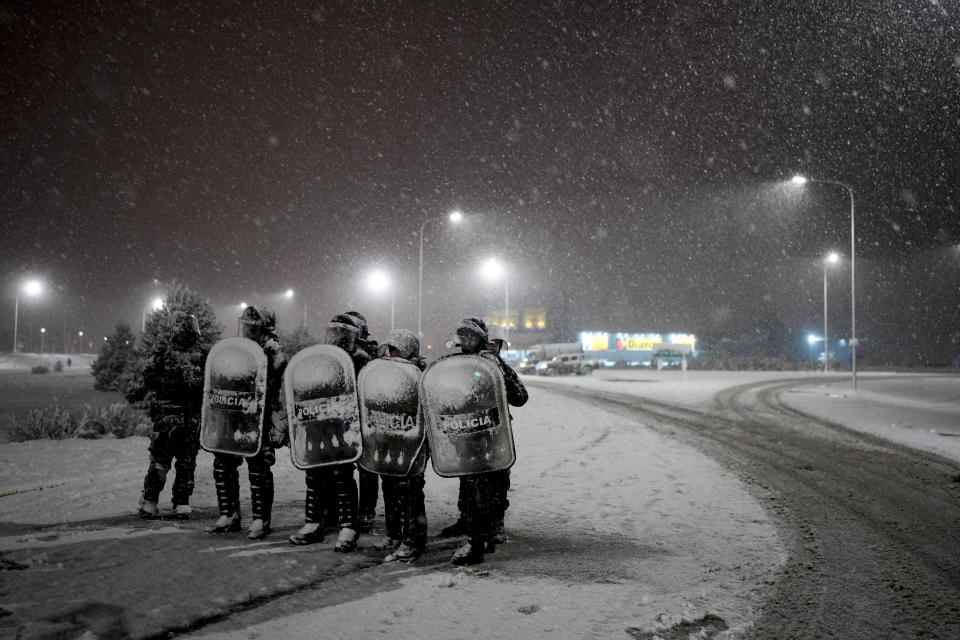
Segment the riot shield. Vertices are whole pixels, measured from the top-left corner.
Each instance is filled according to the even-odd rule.
[[[304,469],[353,462],[359,458],[361,451],[361,440],[354,367],[348,352],[333,345],[315,345],[298,352],[289,362],[284,373],[283,384],[289,421],[291,459],[297,468]]]
[[[421,407],[424,415],[433,468],[443,478],[507,469],[515,462],[515,451],[502,372],[496,363],[483,357],[474,355],[452,355],[440,359],[427,368],[421,379]]]
[[[200,446],[211,453],[222,453],[247,457],[254,456],[260,451],[263,423],[268,361],[265,353],[255,341],[240,337],[230,337],[218,341],[212,348],[206,360],[204,384],[204,393],[201,416]]]
[[[363,451],[358,463],[363,468],[374,473],[401,476],[406,476],[413,470],[425,441],[425,431],[419,415],[419,384],[421,372],[417,366],[406,359],[387,357],[372,361],[362,369],[358,377],[358,391]]]

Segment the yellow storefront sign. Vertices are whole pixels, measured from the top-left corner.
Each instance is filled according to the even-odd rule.
[[[581,343],[584,351],[605,351],[608,349],[609,341],[609,335],[606,333],[600,333],[590,334],[584,333],[581,337]]]
[[[662,343],[662,337],[634,336],[626,336],[625,341],[625,349],[630,350],[652,350],[656,344]]]

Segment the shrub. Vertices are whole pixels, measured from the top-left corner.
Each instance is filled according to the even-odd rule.
[[[55,364],[54,366],[54,370],[59,373],[60,372],[62,372],[63,368],[63,364],[61,360],[58,359]]]
[[[50,371],[48,367],[44,365],[38,365],[31,368],[31,374],[46,374]]]
[[[96,439],[109,435],[119,438],[124,438],[134,435],[148,435],[152,428],[151,422],[143,411],[123,402],[118,402],[105,407],[95,409],[86,404],[82,410],[73,412],[63,407],[56,405],[30,411],[25,420],[11,428],[9,436],[11,442],[20,442],[40,439],[59,440],[77,437],[89,439]]]
[[[152,425],[148,417],[140,410],[126,403],[118,402],[96,410],[85,407],[84,414],[80,420],[78,437],[96,438],[110,433],[117,438],[124,438],[136,435],[147,435],[152,429]]]
[[[24,421],[15,425],[10,429],[9,436],[11,442],[21,442],[29,440],[44,439],[58,440],[73,437],[77,430],[79,418],[67,409],[58,405],[31,410]]]

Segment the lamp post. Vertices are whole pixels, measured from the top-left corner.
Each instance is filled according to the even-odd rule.
[[[159,310],[163,308],[164,303],[163,299],[159,297],[154,297],[150,303],[149,310],[151,313]],[[148,311],[148,309],[144,307],[142,314],[142,324],[141,333],[145,332],[145,328]]]
[[[828,296],[828,291],[827,268],[828,264],[834,264],[838,262],[839,258],[838,253],[832,252],[823,259],[823,280],[824,304],[824,373],[828,373],[829,350],[828,347],[829,343],[828,336],[828,306],[827,302]]]
[[[78,331],[78,346],[77,353],[81,353],[83,348],[82,340],[83,338],[84,332],[81,330],[82,331]]]
[[[854,193],[852,187],[844,183],[836,181],[816,178],[808,178],[798,175],[792,178],[792,182],[797,185],[802,185],[808,182],[828,184],[843,187],[848,193],[850,201],[850,242],[851,246],[850,263],[851,285],[851,336],[850,340],[851,350],[851,360],[852,382],[853,388],[857,390],[856,349],[858,342],[856,335],[855,275],[855,214]]]
[[[40,353],[42,354],[44,353],[44,349],[45,335],[46,329],[42,327],[40,328],[41,338],[41,348]]]
[[[506,266],[496,258],[491,258],[483,263],[482,268],[483,273],[489,278],[493,280],[502,278],[504,283],[504,295],[505,305],[503,326],[504,330],[504,338],[509,344],[508,335],[510,322],[509,307],[509,278],[507,274]]]
[[[394,331],[395,327],[395,300],[394,291],[389,274],[382,270],[377,269],[368,273],[367,280],[367,284],[371,291],[378,294],[389,289],[390,295],[390,332]]]
[[[419,230],[419,257],[418,280],[418,311],[417,330],[418,338],[422,339],[423,335],[422,328],[422,303],[423,281],[423,239],[425,227],[428,223],[443,220],[444,216],[423,220]],[[446,217],[451,223],[456,224],[463,220],[463,214],[459,211],[453,211]]]
[[[18,327],[19,305],[21,291],[29,297],[35,297],[41,294],[43,290],[43,285],[37,280],[29,280],[17,292],[15,296],[15,312],[14,335],[13,353],[15,362],[18,349]]]

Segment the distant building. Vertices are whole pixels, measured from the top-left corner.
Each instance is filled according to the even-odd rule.
[[[696,338],[693,334],[681,333],[641,333],[584,331],[578,334],[585,356],[607,366],[622,363],[630,366],[650,364],[658,352],[676,354],[668,357],[680,360],[682,354],[696,357]]]

